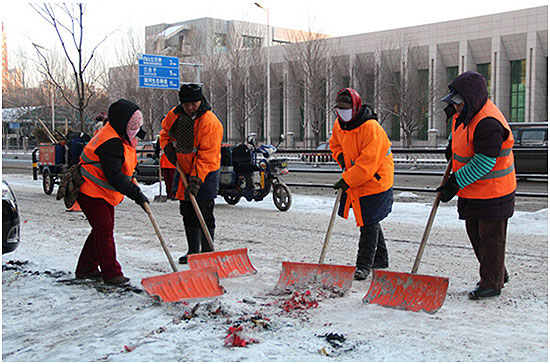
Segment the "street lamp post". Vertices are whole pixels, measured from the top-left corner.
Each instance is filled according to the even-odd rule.
[[[270,100],[270,40],[269,14],[269,9],[262,6],[256,2],[255,5],[260,8],[266,12],[267,19],[266,28],[266,56],[267,60],[266,61],[267,87],[267,91],[266,95],[267,99],[266,106],[267,110],[266,121],[266,132],[265,130],[267,144],[269,145],[271,144],[270,131],[271,133],[270,126],[271,111]]]

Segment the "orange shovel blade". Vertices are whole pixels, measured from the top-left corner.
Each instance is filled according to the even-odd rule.
[[[320,287],[334,289],[338,291],[345,292],[351,287],[355,270],[354,266],[319,264],[288,262],[282,262],[282,270],[278,282],[275,287],[275,291],[282,291],[290,289],[303,288],[315,288]]]
[[[377,304],[384,306],[417,312],[422,310],[432,315],[439,310],[444,303],[449,282],[448,278],[424,275],[374,270],[370,288],[362,301],[366,303]]]
[[[196,269],[208,267],[212,267],[215,268],[220,278],[231,278],[256,273],[256,270],[253,266],[248,256],[246,248],[233,250],[212,252],[188,255],[188,264],[191,269]]]
[[[219,279],[215,269],[211,268],[183,271],[157,276],[142,279],[141,283],[147,293],[152,296],[158,298],[164,302],[177,302],[185,299],[211,297],[222,295],[225,291],[219,284]]]

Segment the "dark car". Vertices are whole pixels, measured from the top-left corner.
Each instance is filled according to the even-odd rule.
[[[155,154],[155,148],[154,142],[141,142],[138,146],[136,150],[137,154],[138,163],[136,167],[136,172],[135,176],[138,181],[144,183],[148,185],[155,183],[159,181],[159,168],[158,170],[159,161]]]
[[[516,173],[523,174],[548,174],[548,123],[510,123],[514,138],[514,149],[513,147],[515,161]]]
[[[20,239],[20,222],[18,206],[15,195],[6,181],[2,178],[2,204],[3,222],[2,233],[3,237],[2,254],[8,253],[14,251],[18,246]]]

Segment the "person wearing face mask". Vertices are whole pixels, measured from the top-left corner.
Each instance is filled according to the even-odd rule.
[[[221,145],[223,137],[223,126],[211,109],[210,105],[204,96],[200,84],[182,84],[179,91],[179,99],[181,104],[169,111],[163,121],[159,139],[160,145],[169,161],[175,166],[179,165],[185,174],[188,184],[187,189],[180,178],[178,182],[175,198],[180,200],[180,213],[182,217],[189,251],[178,259],[180,264],[187,264],[187,255],[211,251],[210,247],[200,225],[198,218],[190,200],[190,195],[194,195],[213,241],[215,228],[214,201],[218,193],[221,161]]]
[[[469,299],[476,300],[498,296],[508,279],[508,274],[504,265],[507,222],[514,212],[516,180],[512,148],[514,143],[513,135],[505,117],[498,108],[488,97],[486,79],[476,71],[467,71],[458,76],[448,84],[450,93],[440,100],[448,104],[445,110],[448,118],[452,117],[451,133],[446,153],[447,160],[452,160],[452,173],[448,181],[435,191],[441,192],[440,198],[442,202],[448,202],[457,194],[459,219],[465,220],[467,234],[479,263],[480,280],[475,287],[468,295]]]
[[[116,251],[114,237],[114,209],[126,195],[143,208],[148,199],[136,184],[131,179],[137,164],[136,149],[138,138],[145,135],[141,128],[143,121],[143,116],[137,105],[130,101],[122,99],[111,104],[108,111],[108,121],[90,141],[85,147],[80,157],[81,171],[84,181],[79,190],[78,202],[92,228],[79,257],[75,273],[77,279],[102,279],[106,284],[117,285],[126,283],[129,279],[123,275],[120,265],[116,258]]]
[[[361,98],[357,92],[350,88],[344,88],[337,93],[335,109],[337,118],[334,124],[329,144],[332,155],[343,170],[341,177],[334,185],[335,189],[344,189],[339,208],[338,214],[347,219],[350,207],[353,208],[357,226],[361,227],[354,280],[365,280],[373,269],[383,269],[389,266],[388,252],[380,223],[391,212],[393,201],[394,164],[391,150],[391,143],[385,131],[378,122],[377,115],[369,105],[362,105]]]

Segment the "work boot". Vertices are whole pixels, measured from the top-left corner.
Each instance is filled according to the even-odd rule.
[[[208,241],[201,229],[201,251],[202,253],[206,252],[210,252],[213,251],[208,243]],[[215,229],[212,229],[208,228],[208,230],[212,240],[212,243],[214,240],[214,233]]]
[[[97,271],[91,271],[93,272],[85,273],[75,273],[75,278],[79,280],[83,280],[87,279],[94,280],[101,280],[102,277],[101,272]]]
[[[368,275],[370,274],[370,270],[368,269],[364,269],[356,268],[354,275],[354,280],[363,280],[367,279]]]
[[[103,279],[104,283],[108,285],[122,285],[128,282],[130,279],[124,276],[119,276],[109,279]]]
[[[203,235],[200,227],[185,227],[185,231],[187,240],[188,247],[188,251],[186,255],[182,256],[178,259],[179,264],[188,264],[188,256],[194,254],[200,253],[202,236]]]
[[[478,300],[497,296],[501,294],[501,290],[499,289],[495,289],[482,287],[480,286],[476,286],[476,288],[472,291],[468,293],[468,298],[471,300]]]

